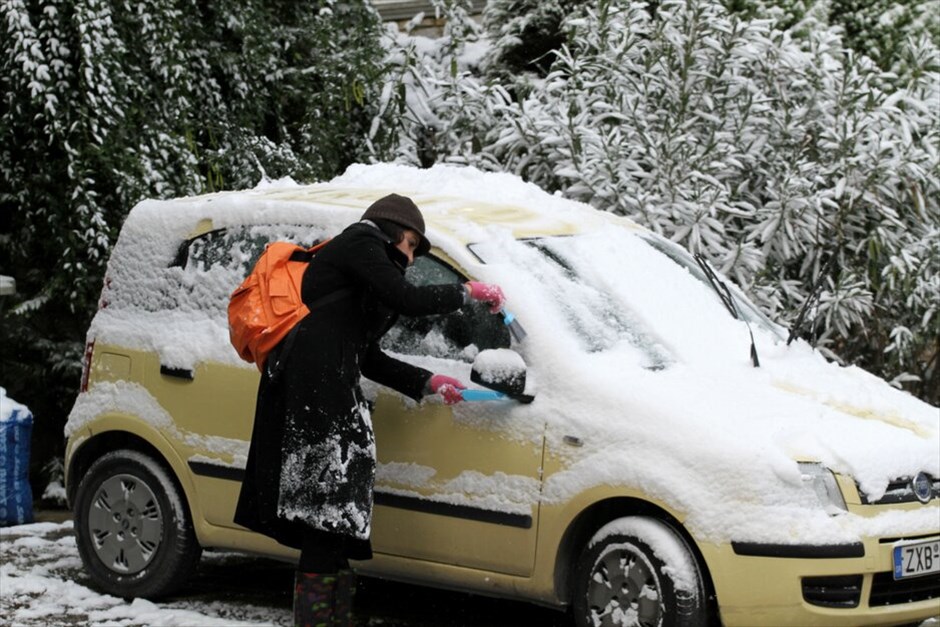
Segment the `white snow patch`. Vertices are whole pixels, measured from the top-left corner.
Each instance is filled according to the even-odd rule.
[[[526,369],[525,363],[519,354],[509,349],[491,349],[479,353],[474,361],[474,369],[479,373],[483,383],[493,383],[501,381],[517,376],[521,373],[525,373]]]
[[[588,546],[592,547],[610,537],[616,535],[626,535],[640,539],[650,547],[655,555],[663,564],[663,571],[673,579],[676,589],[693,594],[697,593],[700,576],[694,559],[674,533],[664,528],[663,524],[651,519],[640,517],[616,519],[602,527],[589,541]],[[612,546],[621,546],[619,543]]]
[[[437,471],[433,468],[413,463],[389,462],[391,463],[378,463],[376,470],[376,484],[394,484],[417,488],[424,487],[433,478]]]
[[[236,610],[247,616],[248,620],[235,619],[230,614],[232,608],[209,602],[186,603],[190,608],[169,607],[171,603],[155,603],[141,599],[126,600],[98,592],[78,583],[85,578],[77,550],[71,520],[61,523],[39,523],[9,527],[0,529],[0,579],[2,586],[0,609],[4,624],[20,626],[39,626],[69,624],[94,625],[100,627],[140,627],[154,625],[184,627],[272,626],[280,622],[271,620],[271,615],[279,612],[274,608]]]
[[[199,461],[242,468],[246,464],[249,441],[195,433],[179,428],[171,416],[148,391],[143,385],[127,381],[99,382],[77,398],[65,427],[66,437],[79,432],[99,416],[111,413],[136,417],[169,437],[215,457],[199,456]]]
[[[78,396],[65,426],[66,438],[80,431],[100,415],[110,413],[122,413],[137,417],[156,429],[177,432],[175,423],[169,414],[143,386],[129,381],[119,381],[115,382],[100,382]]]
[[[7,396],[6,388],[0,387],[0,422],[7,422],[13,419],[15,413],[18,420],[23,420],[32,415],[28,407]]]

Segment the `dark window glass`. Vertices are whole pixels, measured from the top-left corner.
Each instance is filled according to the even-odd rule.
[[[397,323],[382,340],[382,348],[404,354],[425,355],[471,362],[479,351],[494,348],[508,348],[510,344],[510,335],[500,316],[489,313],[488,307],[474,302],[451,314],[439,316],[401,317]],[[423,256],[416,259],[414,265],[407,270],[406,277],[411,283],[421,286],[465,282],[465,278],[448,265],[430,256]]]
[[[187,272],[207,272],[214,266],[220,266],[241,271],[242,277],[246,276],[264,250],[265,246],[272,241],[290,241],[306,247],[316,244],[321,239],[307,227],[281,225],[255,225],[213,230],[183,242],[172,265],[183,268]]]

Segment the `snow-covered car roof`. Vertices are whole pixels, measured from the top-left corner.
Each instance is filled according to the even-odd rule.
[[[414,200],[423,213],[432,242],[460,247],[486,236],[479,230],[484,227],[503,226],[516,238],[564,235],[592,231],[611,223],[631,230],[644,230],[629,219],[598,211],[587,205],[552,195],[514,176],[498,173],[484,173],[472,168],[439,166],[426,170],[394,165],[353,166],[343,175],[325,183],[300,185],[289,179],[263,182],[251,190],[224,192],[168,201],[143,201],[128,218],[128,224],[145,223],[148,228],[173,223],[193,228],[187,236],[234,224],[255,224],[285,222],[345,225],[356,220],[372,202],[390,193],[406,195]]]

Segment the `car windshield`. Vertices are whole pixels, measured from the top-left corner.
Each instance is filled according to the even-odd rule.
[[[580,262],[582,257],[580,250],[581,243],[577,237],[547,237],[522,240],[524,250],[517,251],[527,258],[521,266],[537,285],[565,298],[552,299],[554,314],[563,321],[566,328],[573,332],[581,349],[587,353],[603,353],[616,348],[620,350],[627,348],[638,366],[652,370],[664,369],[673,359],[666,348],[651,331],[648,326],[623,304],[609,288],[610,274]],[[483,261],[499,258],[499,251],[485,244],[471,244],[470,249]]]
[[[696,279],[706,285],[710,284],[705,274],[693,256],[679,246],[667,240],[649,234],[642,237],[644,241],[690,273]],[[775,324],[751,302],[743,294],[737,287],[729,281],[722,278],[722,282],[726,285],[733,295],[735,309],[740,316],[749,323],[755,325],[772,334],[779,339],[784,339],[779,326]]]
[[[692,257],[677,246],[658,238],[615,227],[608,230],[576,235],[513,240],[499,239],[470,245],[470,250],[494,270],[503,268],[512,273],[504,279],[509,286],[510,302],[532,302],[516,314],[527,329],[535,322],[550,326],[551,337],[572,336],[583,353],[602,354],[616,350],[618,354],[632,354],[634,364],[653,371],[667,368],[681,356],[682,360],[712,359],[727,354],[737,359],[741,353],[746,357],[750,346],[747,328],[731,316]],[[780,330],[735,288],[729,285],[740,314],[761,338],[781,339]],[[537,311],[539,320],[532,320],[532,311]]]

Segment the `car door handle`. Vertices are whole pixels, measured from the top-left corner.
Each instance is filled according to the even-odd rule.
[[[188,380],[194,380],[194,373],[192,369],[176,368],[172,368],[161,364],[160,369],[161,375]]]

